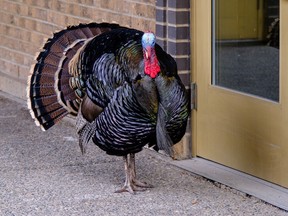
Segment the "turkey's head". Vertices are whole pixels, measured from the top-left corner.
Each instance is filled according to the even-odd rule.
[[[155,48],[156,39],[155,35],[151,32],[147,32],[143,34],[142,39],[143,54],[144,62],[144,66],[145,64],[144,70],[145,74],[149,75],[151,78],[155,78],[158,74],[160,72],[160,68],[158,60],[156,55]]]

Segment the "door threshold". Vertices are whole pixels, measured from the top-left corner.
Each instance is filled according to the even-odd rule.
[[[263,180],[255,177],[222,165],[200,158],[193,158],[193,159],[177,161],[172,161],[171,163],[181,168],[204,177],[210,180],[212,180],[240,191],[252,196],[259,198],[259,199],[278,207],[287,211],[288,211],[288,189],[282,187]]]

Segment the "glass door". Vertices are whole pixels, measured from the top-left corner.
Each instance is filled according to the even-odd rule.
[[[212,84],[235,90],[241,92],[269,99],[275,101],[279,101],[279,7],[279,0],[212,0],[212,47],[213,57]]]
[[[193,111],[193,148],[194,156],[202,157],[280,185],[288,188],[288,60],[288,39],[288,31],[280,20],[288,20],[288,0],[192,0],[193,11],[192,26],[193,73],[192,78],[197,84],[197,111]]]

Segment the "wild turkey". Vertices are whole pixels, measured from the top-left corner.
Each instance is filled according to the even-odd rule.
[[[188,101],[185,88],[177,74],[177,67],[173,58],[162,50],[155,42],[155,37],[153,33],[149,32],[144,33],[135,29],[125,28],[116,24],[102,23],[92,23],[73,26],[54,34],[53,38],[49,39],[44,46],[43,50],[37,57],[37,62],[32,68],[32,73],[28,81],[27,95],[30,112],[37,125],[46,131],[68,114],[77,115],[76,129],[79,135],[79,144],[83,154],[91,137],[93,142],[108,154],[124,157],[125,163],[126,180],[123,188],[116,192],[127,191],[131,193],[135,191],[144,189],[150,185],[136,180],[135,163],[135,153],[139,152],[147,144],[157,150],[162,149],[171,154],[173,144],[177,143],[184,136],[188,115]]]

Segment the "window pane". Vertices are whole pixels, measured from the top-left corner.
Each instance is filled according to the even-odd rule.
[[[275,101],[279,101],[279,0],[212,0],[213,4],[213,38],[212,42],[213,52],[213,61],[212,84],[219,86],[254,95],[266,98]]]

